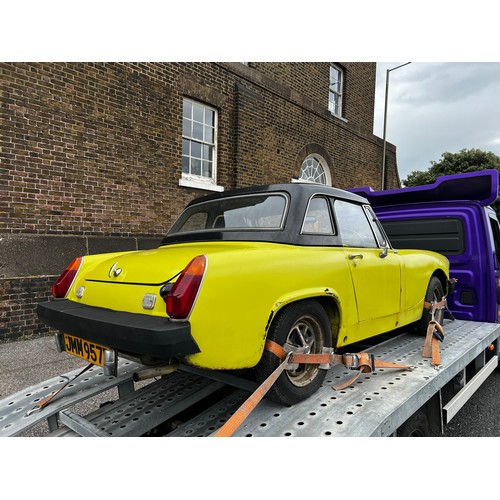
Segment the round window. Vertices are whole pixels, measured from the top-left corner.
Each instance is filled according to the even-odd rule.
[[[311,155],[306,158],[302,164],[299,173],[299,180],[308,182],[324,184],[331,185],[331,178],[329,170],[326,164],[323,159],[315,155],[313,156]]]

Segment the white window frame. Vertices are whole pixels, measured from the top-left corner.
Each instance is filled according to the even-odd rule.
[[[344,84],[344,73],[342,69],[338,66],[331,63],[329,73],[329,94],[328,109],[333,115],[338,117],[342,117],[343,86]],[[333,72],[337,73],[334,75],[331,73]]]
[[[331,173],[327,163],[323,157],[318,154],[311,154],[306,157],[302,163],[299,171],[298,178],[298,182],[305,182],[318,183],[331,186],[332,182]],[[318,166],[322,168],[325,178],[325,182],[318,182],[316,177],[311,179],[311,176],[314,176],[314,171]],[[307,178],[301,176],[305,173],[307,173],[306,170],[309,170],[309,174]]]
[[[224,187],[217,185],[217,144],[218,122],[218,111],[214,108],[203,103],[186,97],[183,98],[182,132],[182,148],[183,146],[182,159],[183,169],[181,179],[178,181],[180,186],[213,191],[224,191]],[[184,162],[187,157],[189,164],[193,158],[199,159],[191,155],[191,151],[185,155],[184,147],[185,141],[188,141],[190,149],[192,144],[199,144],[203,148],[211,148],[212,158],[212,169],[210,177],[202,174],[194,174],[190,171],[184,173]],[[203,138],[194,137],[192,132],[188,134],[184,126],[187,119],[190,125],[195,123],[204,128],[208,126],[205,120],[205,115],[207,109],[212,113],[214,118],[213,127],[213,133],[212,142]],[[199,106],[203,108],[203,117],[202,121],[195,120],[192,114],[188,117],[184,115],[185,102],[191,103],[191,111],[194,105]]]

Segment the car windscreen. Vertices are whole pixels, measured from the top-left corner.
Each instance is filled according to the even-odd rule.
[[[167,234],[170,235],[178,233],[213,230],[219,231],[228,230],[248,231],[257,230],[278,230],[283,228],[287,205],[287,198],[283,193],[238,196],[199,203],[187,208],[179,217]]]

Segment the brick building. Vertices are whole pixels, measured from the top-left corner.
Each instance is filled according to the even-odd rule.
[[[92,253],[153,247],[188,201],[207,192],[250,185],[308,179],[342,188],[363,185],[381,186],[382,140],[373,135],[376,64],[372,63],[81,63],[0,63],[1,104],[0,237],[0,341],[48,333],[46,326],[39,324],[35,314],[36,303],[49,297],[51,284],[74,256]],[[386,187],[399,186],[394,145],[387,145]]]

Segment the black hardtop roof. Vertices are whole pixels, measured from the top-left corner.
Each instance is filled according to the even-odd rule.
[[[172,232],[176,222],[162,240],[161,245],[192,242],[227,241],[254,241],[280,243],[305,246],[341,246],[342,242],[339,234],[309,234],[301,232],[304,217],[310,198],[315,195],[321,195],[349,201],[359,204],[369,204],[366,199],[356,194],[328,186],[312,183],[299,182],[293,183],[274,184],[239,188],[200,197],[190,203],[179,217],[178,222],[190,209],[196,211],[198,207],[204,209],[204,204],[214,202],[215,204],[234,197],[272,193],[287,195],[291,201],[287,211],[290,216],[286,217],[284,225],[278,229],[270,230],[234,230],[210,229],[180,232]]]
[[[284,192],[289,193],[292,197],[297,196],[307,196],[308,198],[314,194],[330,196],[337,198],[344,199],[364,204],[368,204],[367,199],[359,195],[337,188],[321,184],[305,182],[298,182],[294,183],[271,184],[245,187],[207,195],[196,198],[187,205],[188,207],[199,203],[217,200],[235,196],[259,193]]]

